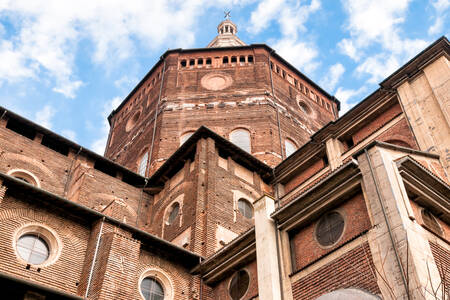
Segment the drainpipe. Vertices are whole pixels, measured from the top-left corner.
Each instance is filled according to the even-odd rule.
[[[89,275],[88,280],[87,286],[85,294],[85,295],[86,300],[88,297],[90,287],[94,269],[95,263],[97,257],[100,241],[101,236],[102,234],[103,226],[105,219],[105,217],[103,217],[101,223],[99,232],[97,238],[96,246]]]
[[[280,147],[280,154],[282,158],[283,161],[285,158],[283,151],[282,143],[281,130],[279,114],[278,108],[275,101],[274,101],[275,105],[277,121],[278,131]],[[274,87],[273,83],[272,70],[270,62],[270,55],[276,51],[272,50],[269,53],[268,58],[268,62],[269,72],[271,83],[271,87],[272,95],[273,99],[276,100],[274,93]]]
[[[375,188],[377,193],[377,198],[381,207],[384,218],[388,231],[390,240],[392,244],[396,259],[396,261],[400,269],[402,280],[406,291],[407,297],[408,300],[410,299],[408,282],[407,281],[397,248],[396,247],[391,226],[385,209],[380,191],[380,188],[378,182],[375,177],[372,164],[370,160],[370,158],[367,149],[363,149],[369,166],[371,176],[375,184]]]
[[[1,116],[0,119],[1,120],[2,120],[4,116],[5,116],[8,111],[6,109]]]
[[[282,270],[281,265],[283,262],[281,258],[280,248],[281,248],[279,244],[280,242],[280,238],[278,226],[278,221],[274,219],[275,223],[276,241],[276,248],[278,264],[279,277],[281,293],[280,292],[281,298],[281,300],[285,299],[284,298],[283,279]],[[278,209],[280,206],[280,201],[279,199],[278,186],[275,190],[275,195],[277,206]]]
[[[156,131],[157,120],[159,105],[161,98],[162,91],[165,75],[166,61],[163,57],[164,61],[162,75],[159,94],[157,104],[155,110],[154,128],[153,129],[151,145],[149,157],[149,166],[151,166],[153,156],[153,152],[154,142]]]
[[[145,178],[145,183],[141,191],[138,207],[137,214],[136,223],[136,227],[138,227],[138,225],[140,213],[142,203],[143,193],[146,186],[148,182],[148,178]]]

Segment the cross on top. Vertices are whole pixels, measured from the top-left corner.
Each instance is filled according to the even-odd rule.
[[[231,11],[230,10],[228,11],[224,11],[224,18],[228,20],[229,19],[231,18],[231,14],[230,16]]]

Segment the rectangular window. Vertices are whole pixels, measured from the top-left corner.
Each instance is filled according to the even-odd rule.
[[[142,157],[139,163],[139,167],[138,171],[139,175],[144,176],[145,178],[147,165],[148,159],[148,152],[146,152]]]

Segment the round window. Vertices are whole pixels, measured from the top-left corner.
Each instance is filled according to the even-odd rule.
[[[49,257],[50,252],[49,247],[45,240],[38,235],[32,234],[25,234],[20,236],[16,244],[17,251],[20,257],[25,261],[30,264],[39,265],[45,262]]]
[[[169,215],[167,220],[167,224],[170,224],[174,222],[174,221],[177,217],[179,213],[180,206],[178,202],[176,202],[171,206]]]
[[[311,114],[311,110],[307,104],[302,101],[298,102],[298,104],[300,108],[301,111],[307,114]]]
[[[233,300],[238,300],[242,298],[246,293],[248,289],[250,280],[249,276],[247,272],[243,270],[239,270],[233,277],[230,283],[229,292],[230,295]]]
[[[245,199],[242,198],[238,200],[238,208],[241,214],[247,218],[250,219],[253,217],[253,208],[249,201],[248,201]]]
[[[343,232],[344,228],[344,220],[342,216],[337,212],[330,212],[323,216],[319,221],[317,225],[316,232],[316,238],[320,245],[325,246],[330,246],[336,243],[340,238]]]
[[[144,299],[149,300],[164,300],[164,292],[163,288],[159,282],[153,278],[151,277],[147,277],[142,280],[140,287],[141,292],[144,297]]]

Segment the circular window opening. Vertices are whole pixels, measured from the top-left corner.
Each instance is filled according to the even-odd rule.
[[[302,101],[301,101],[299,102],[298,103],[299,107],[302,112],[306,114],[311,114],[311,110],[307,104]]]
[[[18,259],[24,263],[29,264],[47,266],[56,261],[61,251],[61,242],[54,231],[40,224],[28,224],[16,231],[13,248],[15,249]]]
[[[233,277],[230,283],[229,291],[230,295],[233,300],[238,300],[242,298],[246,293],[248,289],[250,280],[249,276],[247,272],[243,270],[239,270]]]
[[[155,279],[151,277],[147,277],[142,280],[140,287],[141,292],[144,297],[144,299],[149,300],[164,300],[164,291],[162,285]]]
[[[330,246],[334,244],[339,240],[342,235],[344,228],[344,220],[342,216],[337,212],[330,212],[323,216],[319,221],[317,225],[316,232],[316,238],[320,245],[325,246],[325,247]]]
[[[443,230],[434,216],[428,209],[422,209],[421,213],[423,222],[426,227],[435,233],[439,235],[441,235],[443,234]]]
[[[38,235],[32,234],[23,234],[18,240],[16,245],[17,251],[20,257],[25,261],[30,264],[37,265],[43,264],[49,257],[50,253],[49,247],[45,240]]]
[[[250,202],[247,200],[243,198],[242,198],[238,200],[238,208],[241,214],[245,217],[249,219],[251,219],[253,216],[253,208]]]
[[[140,111],[138,111],[129,119],[126,125],[126,129],[125,127],[126,132],[130,131],[135,125],[139,119],[140,115]]]
[[[171,206],[169,216],[168,214],[167,224],[169,225],[173,223],[177,217],[179,213],[180,207],[179,203],[177,202],[176,202]]]

